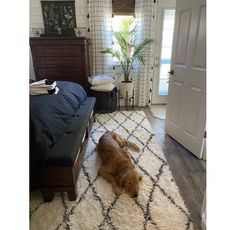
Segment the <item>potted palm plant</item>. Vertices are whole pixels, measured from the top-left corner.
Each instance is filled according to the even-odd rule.
[[[144,64],[145,60],[145,53],[148,48],[153,41],[152,39],[143,39],[141,42],[139,38],[138,39],[139,33],[138,23],[137,25],[134,18],[124,18],[121,22],[120,31],[114,32],[114,36],[117,45],[116,48],[107,48],[103,49],[102,53],[112,54],[112,56],[116,58],[119,66],[120,66],[124,79],[121,83],[119,89],[120,87],[120,94],[125,99],[127,91],[129,96],[131,96],[133,91],[133,86],[132,79],[130,79],[130,73],[132,69],[134,63]]]

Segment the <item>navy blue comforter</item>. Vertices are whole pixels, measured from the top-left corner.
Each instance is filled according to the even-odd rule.
[[[56,143],[59,138],[65,131],[70,124],[80,107],[85,101],[87,97],[86,93],[82,87],[82,86],[76,83],[65,81],[57,81],[57,85],[60,90],[59,90],[58,94],[30,96],[30,142],[32,146],[42,153],[46,154],[52,147]]]

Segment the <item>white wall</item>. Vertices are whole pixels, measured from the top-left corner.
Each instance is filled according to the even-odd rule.
[[[32,57],[30,49],[29,50],[29,78],[33,80],[35,80],[35,75],[33,65]]]
[[[41,6],[40,0],[30,0],[30,14],[29,33],[31,37],[34,36],[33,31],[32,33],[32,28],[44,28],[43,21]]]

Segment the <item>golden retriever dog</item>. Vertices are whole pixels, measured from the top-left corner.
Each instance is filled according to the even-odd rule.
[[[135,144],[125,139],[121,136],[114,132],[105,132],[101,137],[97,146],[97,150],[103,162],[103,163],[98,172],[103,178],[112,184],[113,191],[117,194],[121,194],[122,188],[129,195],[134,198],[138,196],[139,188],[139,183],[142,178],[135,170],[133,165],[129,154],[127,148],[136,152],[140,152],[139,147]]]

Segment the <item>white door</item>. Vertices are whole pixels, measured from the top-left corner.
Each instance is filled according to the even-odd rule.
[[[176,0],[159,0],[157,10],[157,14],[155,30],[155,54],[154,69],[153,80],[152,97],[151,104],[166,104],[167,102],[168,88],[169,76],[168,72],[170,68],[171,58],[172,44],[174,27],[175,13],[175,8]]]
[[[171,70],[174,72],[170,75],[166,120],[166,132],[199,158],[202,158],[204,133],[206,121],[206,0],[176,0],[176,14],[172,54]]]

